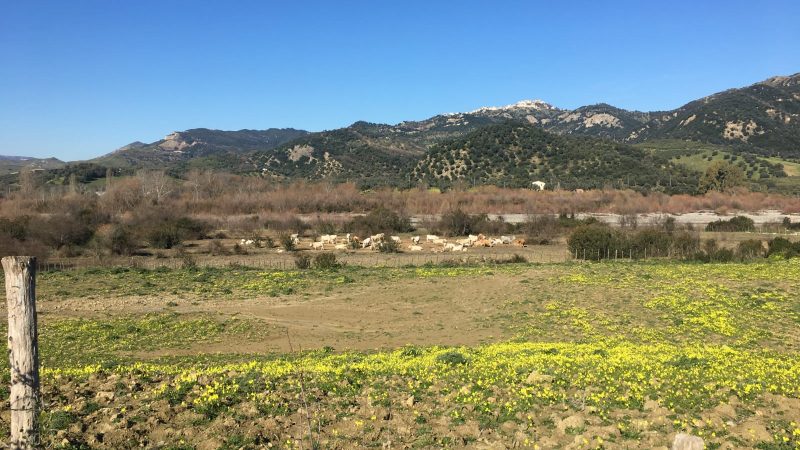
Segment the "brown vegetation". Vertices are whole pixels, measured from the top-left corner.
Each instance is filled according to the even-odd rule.
[[[485,187],[442,192],[421,187],[404,191],[387,188],[361,192],[354,184],[309,183],[305,182],[279,183],[260,178],[209,172],[192,172],[185,181],[174,180],[155,172],[145,172],[132,177],[114,179],[103,192],[95,193],[68,186],[36,186],[10,193],[0,200],[0,252],[7,254],[23,252],[43,257],[52,254],[71,256],[82,253],[129,255],[145,244],[155,249],[179,246],[183,240],[209,237],[211,230],[226,230],[242,237],[257,237],[263,232],[276,236],[283,233],[324,234],[342,230],[365,234],[381,231],[409,231],[408,216],[430,217],[428,229],[446,228],[434,218],[457,211],[474,218],[471,231],[495,234],[512,231],[505,224],[479,217],[484,214],[571,214],[585,212],[630,214],[651,212],[680,213],[708,210],[724,213],[735,211],[780,210],[786,213],[800,212],[800,199],[773,194],[745,192],[711,192],[701,196],[679,195],[671,196],[661,193],[642,194],[634,191],[600,190],[582,192],[562,191],[539,191]],[[537,244],[552,241],[556,224],[540,223],[532,230],[522,230]]]

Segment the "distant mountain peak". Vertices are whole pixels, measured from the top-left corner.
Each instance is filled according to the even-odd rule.
[[[552,110],[556,109],[550,104],[542,100],[537,99],[533,100],[527,99],[516,102],[516,103],[503,106],[492,106],[482,107],[469,112],[472,114],[476,114],[492,112],[497,112],[513,110],[519,110],[523,109],[528,110]]]
[[[786,87],[800,85],[800,72],[792,75],[786,76],[775,76],[767,79],[757,84],[762,84],[775,87]]]

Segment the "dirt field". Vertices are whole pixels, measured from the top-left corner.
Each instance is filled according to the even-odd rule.
[[[561,448],[655,448],[667,446],[679,430],[704,437],[710,448],[794,448],[800,434],[800,307],[794,294],[800,289],[800,264],[791,260],[736,264],[701,264],[670,261],[401,267],[345,267],[334,270],[277,271],[237,266],[157,270],[106,268],[41,273],[39,280],[40,335],[46,411],[42,418],[47,443],[64,448],[244,448],[321,446],[325,448],[382,447]]]

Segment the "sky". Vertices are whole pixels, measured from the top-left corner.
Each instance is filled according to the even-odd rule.
[[[228,130],[291,127],[315,131],[343,127],[359,120],[386,123],[423,119],[438,114],[513,103],[523,99],[542,99],[562,109],[603,102],[619,107],[646,111],[673,109],[699,97],[730,88],[745,86],[773,76],[800,72],[800,1],[772,1],[522,1],[221,1],[135,0],[25,1],[1,0],[0,5],[0,155],[19,155],[76,160],[95,158],[133,141],[154,142],[173,131],[202,127]]]

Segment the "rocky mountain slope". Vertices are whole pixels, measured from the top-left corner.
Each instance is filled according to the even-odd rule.
[[[633,142],[643,142],[654,139],[678,139],[724,145],[761,154],[794,159],[800,158],[800,73],[786,77],[774,77],[741,89],[732,89],[691,102],[675,110],[662,113],[652,113],[652,118],[622,140]]]
[[[106,166],[122,168],[160,168],[183,169],[190,168],[196,164],[209,167],[237,169],[246,164],[246,155],[256,151],[270,149],[308,134],[307,130],[281,129],[225,131],[200,128],[171,133],[159,141],[148,144],[136,141],[90,162]]]

